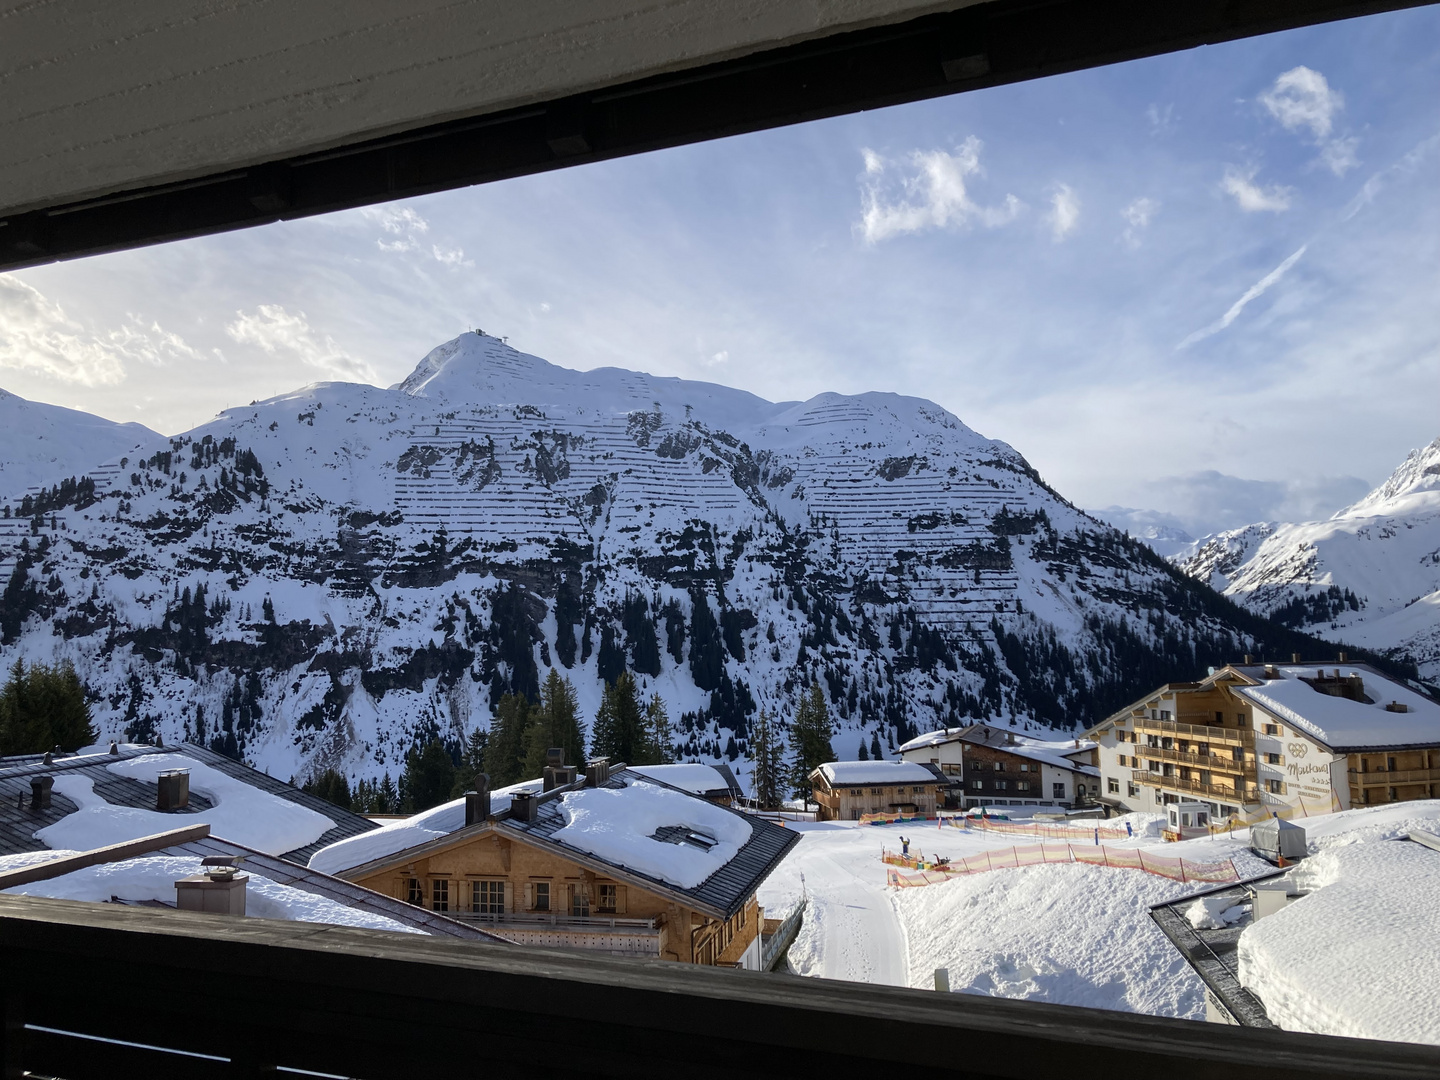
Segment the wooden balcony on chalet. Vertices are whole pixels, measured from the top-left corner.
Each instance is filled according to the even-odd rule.
[[[1152,787],[1160,787],[1203,795],[1228,802],[1254,803],[1260,801],[1260,790],[1255,785],[1246,785],[1241,788],[1203,783],[1197,780],[1145,770],[1132,770],[1132,779],[1136,783]]]
[[[1174,737],[1181,737],[1191,741],[1254,748],[1255,732],[1250,728],[1228,727],[1212,724],[1190,724],[1172,720],[1159,720],[1133,715],[1131,719],[1135,731],[1153,732]]]
[[[659,956],[661,931],[657,920],[652,918],[631,918],[602,915],[587,916],[523,913],[485,914],[450,912],[449,917],[465,922],[480,925],[517,944],[572,948],[634,956]]]
[[[1360,771],[1353,769],[1348,771],[1349,780],[1352,786],[1363,787],[1380,787],[1440,783],[1440,768],[1425,769]]]
[[[1218,755],[1213,753],[1206,754],[1135,744],[1135,756],[1151,759],[1177,763],[1213,771],[1222,771],[1232,774],[1246,776],[1253,775],[1254,759],[1236,760],[1232,757]]]

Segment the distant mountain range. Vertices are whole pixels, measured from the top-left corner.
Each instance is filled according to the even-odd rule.
[[[774,403],[734,389],[616,369],[571,371],[473,333],[438,346],[396,387],[325,383],[239,409],[168,440],[143,430],[90,450],[68,432],[105,431],[90,417],[54,409],[56,444],[74,443],[76,456],[24,476],[44,491],[11,490],[0,531],[0,661],[72,659],[97,696],[94,713],[106,736],[198,740],[286,777],[334,766],[355,777],[397,772],[409,747],[437,735],[456,747],[508,691],[533,694],[547,667],[562,669],[592,717],[604,682],[626,667],[668,703],[682,758],[731,761],[742,774],[750,722],[761,707],[788,718],[802,688],[818,681],[830,699],[840,755],[884,754],[919,731],[976,717],[1073,732],[1162,681],[1188,677],[1246,652],[1280,655],[1333,649],[1240,608],[1126,535],[1069,504],[1009,445],[982,437],[934,402],[879,393]],[[0,461],[22,464],[34,435],[0,429]]]
[[[1357,502],[1324,521],[1299,524],[1259,523],[1206,538],[1194,553],[1176,560],[1180,568],[1255,612],[1295,628],[1338,641],[1348,641],[1415,662],[1425,678],[1440,682],[1440,443],[1440,439],[1411,453],[1388,480]]]

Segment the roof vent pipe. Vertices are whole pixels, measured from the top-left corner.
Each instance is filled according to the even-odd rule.
[[[118,743],[113,740],[109,745],[108,753],[112,755],[118,754],[119,750]]]
[[[1292,664],[1301,664],[1301,654],[1295,651],[1292,655]]]
[[[1337,658],[1338,662],[1343,663],[1348,663],[1348,657],[1346,651],[1338,651]]]
[[[484,822],[490,815],[490,798],[488,774],[480,773],[475,778],[475,789],[465,793],[465,825],[470,826]]]
[[[37,810],[51,809],[51,796],[54,780],[52,776],[35,776],[30,779],[31,795],[30,810]]]
[[[1254,661],[1253,660],[1253,654],[1244,654],[1243,660],[1245,665],[1252,665]]]

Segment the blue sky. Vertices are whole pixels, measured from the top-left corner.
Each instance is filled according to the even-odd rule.
[[[1440,7],[1356,20],[283,225],[0,276],[0,386],[22,395],[178,432],[232,405],[326,378],[395,383],[435,344],[476,325],[566,367],[619,366],[726,383],[781,401],[824,392],[892,391],[935,399],[982,433],[1011,442],[1065,495],[1082,506],[1128,505],[1168,512],[1193,533],[1264,518],[1324,517],[1386,476],[1410,449],[1440,434]]]

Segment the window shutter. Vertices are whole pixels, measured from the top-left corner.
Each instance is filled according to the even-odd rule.
[[[624,915],[627,910],[626,886],[616,884],[616,915]]]
[[[507,880],[504,884],[504,909],[507,914],[514,910],[513,891],[512,884]]]
[[[525,888],[525,906],[526,910],[534,910],[534,886],[530,883],[526,883]]]

